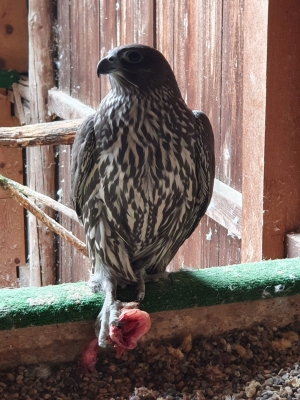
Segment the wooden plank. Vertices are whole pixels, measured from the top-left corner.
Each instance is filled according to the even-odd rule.
[[[262,257],[266,259],[282,258],[285,256],[284,241],[286,232],[295,231],[299,228],[300,214],[300,132],[299,128],[300,114],[300,77],[299,73],[300,57],[299,45],[300,37],[300,3],[290,0],[282,2],[269,2],[267,46],[267,77],[264,163],[263,224]]]
[[[20,94],[18,86],[18,84],[14,83],[12,86],[14,97],[15,109],[18,120],[19,118],[20,125],[25,125],[26,123],[24,112],[23,108]]]
[[[24,85],[19,81],[18,85],[18,89],[21,97],[27,100],[28,102],[30,99],[29,87],[28,85]]]
[[[90,267],[88,258],[85,257],[72,246],[65,241],[59,239],[60,255],[60,259],[58,276],[58,280],[60,283],[75,282],[82,280],[87,280],[89,277],[89,269]],[[59,181],[58,196],[62,204],[72,207],[70,199],[70,165],[71,157],[70,146],[61,146],[61,152],[59,160]],[[84,242],[85,242],[83,227],[79,224],[73,221],[65,215],[60,215],[60,223],[67,229]]]
[[[206,214],[228,230],[228,234],[233,236],[235,235],[239,238],[241,238],[242,202],[242,194],[229,186],[220,181],[215,178],[213,196],[210,204]]]
[[[0,198],[0,221],[1,231],[6,234],[0,234],[1,273],[0,276],[0,288],[7,287],[18,287],[18,283],[16,267],[21,266],[26,264],[25,255],[24,223],[24,212],[22,207],[16,203],[14,199],[10,198]]]
[[[18,149],[8,149],[10,148],[5,149],[0,147],[0,174],[22,184],[23,182],[23,169],[22,150]],[[6,191],[0,190],[0,199],[6,198],[10,198]]]
[[[244,31],[243,20],[243,8],[244,0],[229,0],[223,10],[222,50],[222,67],[221,108],[220,119],[222,155],[220,159],[220,178],[223,182],[237,190],[242,191],[242,124],[243,90],[243,35]]]
[[[58,69],[59,89],[68,95],[70,94],[71,80],[71,43],[70,20],[70,2],[66,5],[65,0],[58,0],[57,7],[57,14],[59,30],[58,41]],[[70,245],[65,241],[58,238],[58,254],[57,277],[57,282],[71,282],[72,278],[71,271],[73,262],[71,252],[72,250]],[[63,184],[63,182],[70,174],[64,163],[65,156],[66,152],[69,158],[70,154],[70,146],[60,145],[58,148],[58,179],[59,183],[57,193],[57,197],[63,204],[68,205],[65,199],[65,192],[68,193],[69,189],[67,183]],[[67,229],[71,231],[71,220],[59,212],[59,222]],[[48,111],[51,113],[58,113],[58,109],[52,109],[54,102],[52,99],[49,90],[48,95]],[[65,110],[67,106],[63,105],[61,107]]]
[[[66,2],[65,0],[57,0],[57,14],[58,36],[58,59],[57,63],[58,75],[58,85],[60,90],[70,95],[70,76],[71,72],[70,57],[71,48],[70,39],[70,2]]]
[[[262,256],[263,229],[262,224],[263,219],[264,153],[265,130],[266,88],[267,84],[266,77],[267,53],[268,37],[267,39],[268,17],[268,1],[252,0],[254,1],[244,3],[244,51],[243,74],[243,174],[243,190],[242,237],[241,262],[252,262],[261,260]]]
[[[174,2],[160,2],[160,1],[156,3],[156,32],[155,42],[158,50],[162,52],[173,69],[174,69]]]
[[[64,119],[71,119],[82,118],[86,117],[95,112],[96,111],[92,108],[75,99],[61,91],[54,89],[48,90],[48,112],[57,116]]]
[[[100,45],[99,40],[99,20],[100,8],[99,1],[95,0],[75,0],[70,3],[70,17],[71,39],[71,92],[72,97],[79,99],[91,107],[96,108],[100,101],[100,83],[96,73],[96,69],[99,59],[99,51]],[[79,8],[82,11],[78,12]]]
[[[26,265],[25,246],[24,213],[22,208],[4,191],[0,188],[0,252],[1,264],[0,287],[17,287],[19,284],[15,268]],[[18,149],[0,148],[0,173],[20,183],[23,183],[23,163],[22,150]],[[11,104],[5,94],[6,90],[0,88],[0,126],[11,126],[19,124],[17,118],[11,115]]]
[[[117,9],[118,44],[123,45],[121,44],[139,43],[154,46],[154,26],[155,22],[154,17],[154,0],[122,0],[116,4],[118,4]]]
[[[70,173],[69,175],[70,157],[71,151],[70,146],[65,145],[61,145],[60,148],[58,168],[58,178],[59,180],[57,193],[58,201],[65,205],[70,206],[69,202],[70,190],[70,180],[69,182]],[[70,245],[58,237],[59,252],[58,279],[58,283],[63,283],[72,282],[72,249]],[[69,218],[62,214],[59,214],[59,220],[60,224],[70,231],[72,231],[72,222]]]
[[[196,1],[182,1],[174,2],[174,26],[173,30],[174,52],[174,71],[181,89],[183,96],[191,108],[201,109],[207,114],[211,121],[215,135],[215,142],[217,166],[217,177],[219,172],[220,140],[220,112],[221,102],[220,98],[221,90],[221,48],[222,26],[222,4],[214,1],[194,0]],[[220,233],[220,225],[205,216],[193,234],[178,252],[173,262],[177,269],[183,265],[196,266],[203,268],[219,265]],[[158,7],[158,11],[171,13],[171,9],[166,12],[164,3]],[[162,43],[166,40],[157,38],[157,43]],[[165,30],[157,25],[158,33]],[[223,229],[223,234],[227,236],[227,230]],[[168,19],[167,13],[164,19]],[[167,48],[167,54],[171,51]]]
[[[175,2],[174,17],[175,30],[174,31],[174,70],[183,98],[191,109],[196,109],[200,106],[198,101],[200,88],[198,84],[194,86],[194,82],[197,82],[199,62],[199,47],[198,45],[202,32],[200,32],[199,16],[195,11],[199,6],[199,0],[194,0],[190,1],[186,0],[182,0]]]
[[[11,104],[8,95],[6,95],[6,89],[1,89],[0,87],[0,108],[1,112],[0,117],[0,126],[5,127],[17,126],[19,123],[18,119],[11,113]]]
[[[30,0],[29,5],[28,17],[29,25],[29,71],[30,105],[31,121],[34,123],[50,121],[46,106],[48,90],[54,86],[54,76],[52,55],[49,49],[52,48],[52,10],[53,2],[50,0]],[[55,246],[54,235],[48,229],[33,216],[29,214],[28,218],[29,254],[31,277],[31,285],[46,285],[55,283]],[[27,150],[27,158],[28,186],[37,191],[54,198],[55,196],[55,184],[54,180],[55,172],[55,164],[53,146],[44,146],[43,148],[39,147]],[[42,210],[46,212],[50,217],[54,218],[54,211],[40,204]]]
[[[10,0],[1,0],[0,5],[0,16],[1,14],[0,23],[0,69],[7,69],[5,70],[13,69],[19,72],[26,72],[28,69],[28,40],[27,17],[27,3],[23,0],[14,0],[13,4]]]
[[[99,0],[100,8],[100,58],[106,56],[109,50],[117,46],[117,39],[116,16],[116,0]],[[109,80],[107,76],[100,76],[101,90],[101,99],[104,98],[110,89]],[[117,3],[120,4],[120,2]]]
[[[293,232],[285,235],[285,255],[287,258],[291,258],[300,257],[300,233]]]
[[[218,161],[218,176],[220,180],[240,192],[242,191],[242,133],[243,79],[243,6],[244,0],[231,0],[226,3],[222,10],[221,57],[220,108],[219,136]],[[238,263],[240,262],[240,257],[241,241],[237,238],[241,238],[241,232],[230,232],[220,227],[219,232],[219,265],[224,265]]]
[[[77,120],[65,121],[58,121],[50,123],[43,123],[35,124],[19,127],[0,128],[0,147],[22,147],[33,146],[66,144],[71,144],[73,143],[76,132],[83,120],[82,118]]]

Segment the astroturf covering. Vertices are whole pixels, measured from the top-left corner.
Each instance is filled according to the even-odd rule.
[[[229,303],[242,302],[295,295],[300,293],[300,258],[276,260],[196,270],[183,270],[172,274],[172,280],[167,280],[146,284],[146,295],[144,300],[141,304],[141,308],[149,313],[184,309]],[[31,326],[36,326],[95,319],[101,308],[104,300],[104,293],[92,294],[84,282],[80,282],[43,287],[32,287],[16,289],[0,289],[0,330],[6,330]],[[122,301],[133,301],[136,297],[136,291],[134,286],[130,286],[125,289],[118,290],[118,299]]]

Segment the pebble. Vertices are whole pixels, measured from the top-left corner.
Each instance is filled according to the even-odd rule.
[[[188,335],[176,341],[170,341],[164,344],[159,342],[149,344],[124,353],[120,358],[116,357],[113,349],[103,350],[93,374],[83,375],[79,362],[57,365],[21,366],[0,372],[0,398],[7,399],[38,400],[140,400],[144,399],[151,400],[203,400],[207,399],[216,400],[289,400],[300,399],[300,380],[299,359],[300,355],[299,336],[299,323],[284,328],[256,326],[248,330],[233,330],[222,335],[208,338],[192,338]],[[293,346],[277,348],[274,343],[285,343],[281,339],[293,341]]]

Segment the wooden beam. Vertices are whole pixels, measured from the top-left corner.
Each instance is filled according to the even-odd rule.
[[[253,0],[245,3],[244,8],[244,34],[243,79],[243,130],[242,134],[243,140],[243,198],[241,263],[258,261],[262,259],[263,213],[264,163],[265,122],[266,100],[266,87],[267,43],[268,15],[268,7],[269,1]]]
[[[299,127],[300,115],[300,81],[299,76],[300,54],[299,48],[300,36],[300,2],[289,0],[275,2],[270,0],[268,17],[268,37],[266,105],[264,177],[263,232],[263,258],[268,259],[283,258],[285,254],[284,243],[286,232],[296,231],[299,227],[300,215],[300,131]]]
[[[22,104],[21,97],[19,90],[19,86],[17,83],[13,83],[12,86],[14,98],[15,110],[15,114],[19,120],[21,126],[25,125],[26,123],[24,112]]]
[[[63,238],[67,241],[85,256],[88,257],[87,252],[86,245],[76,237],[70,232],[64,228],[58,223],[53,219],[43,212],[33,201],[29,199],[18,189],[18,185],[10,182],[10,180],[4,177],[0,173],[0,187],[7,191],[14,199],[32,214],[47,227],[51,231],[55,233]]]
[[[71,144],[73,143],[76,132],[83,120],[84,119],[78,119],[76,120],[56,121],[56,122],[32,124],[20,127],[0,128],[0,147],[20,147],[22,148],[32,146]]]
[[[54,76],[52,52],[48,50],[53,48],[53,0],[29,0],[28,19],[29,41],[29,79],[30,109],[31,123],[41,123],[50,121],[47,108],[47,98],[48,90],[54,86]],[[29,213],[28,220],[29,256],[31,285],[36,286],[54,284],[56,279],[55,276],[55,238],[52,232]],[[50,197],[55,198],[56,194],[55,185],[55,162],[53,146],[44,146],[27,149],[27,170],[28,186],[33,189]],[[55,214],[53,210],[40,204],[41,210],[47,213],[50,217],[54,218]]]
[[[51,115],[55,114],[54,115],[64,119],[74,119],[79,118],[86,117],[96,112],[94,109],[75,99],[63,92],[54,88],[48,91],[48,111]]]
[[[239,192],[215,178],[214,186],[214,190],[212,199],[206,214],[215,221],[224,227],[228,230],[228,234],[238,236],[236,237],[241,238],[242,216],[242,193]]]
[[[300,233],[291,232],[291,233],[286,234],[285,239],[285,255],[287,258],[291,258],[300,257]]]

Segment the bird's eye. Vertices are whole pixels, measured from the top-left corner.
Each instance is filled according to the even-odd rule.
[[[131,51],[126,53],[126,57],[127,61],[129,61],[131,63],[137,63],[141,61],[143,57],[142,56],[139,52],[135,51]]]

